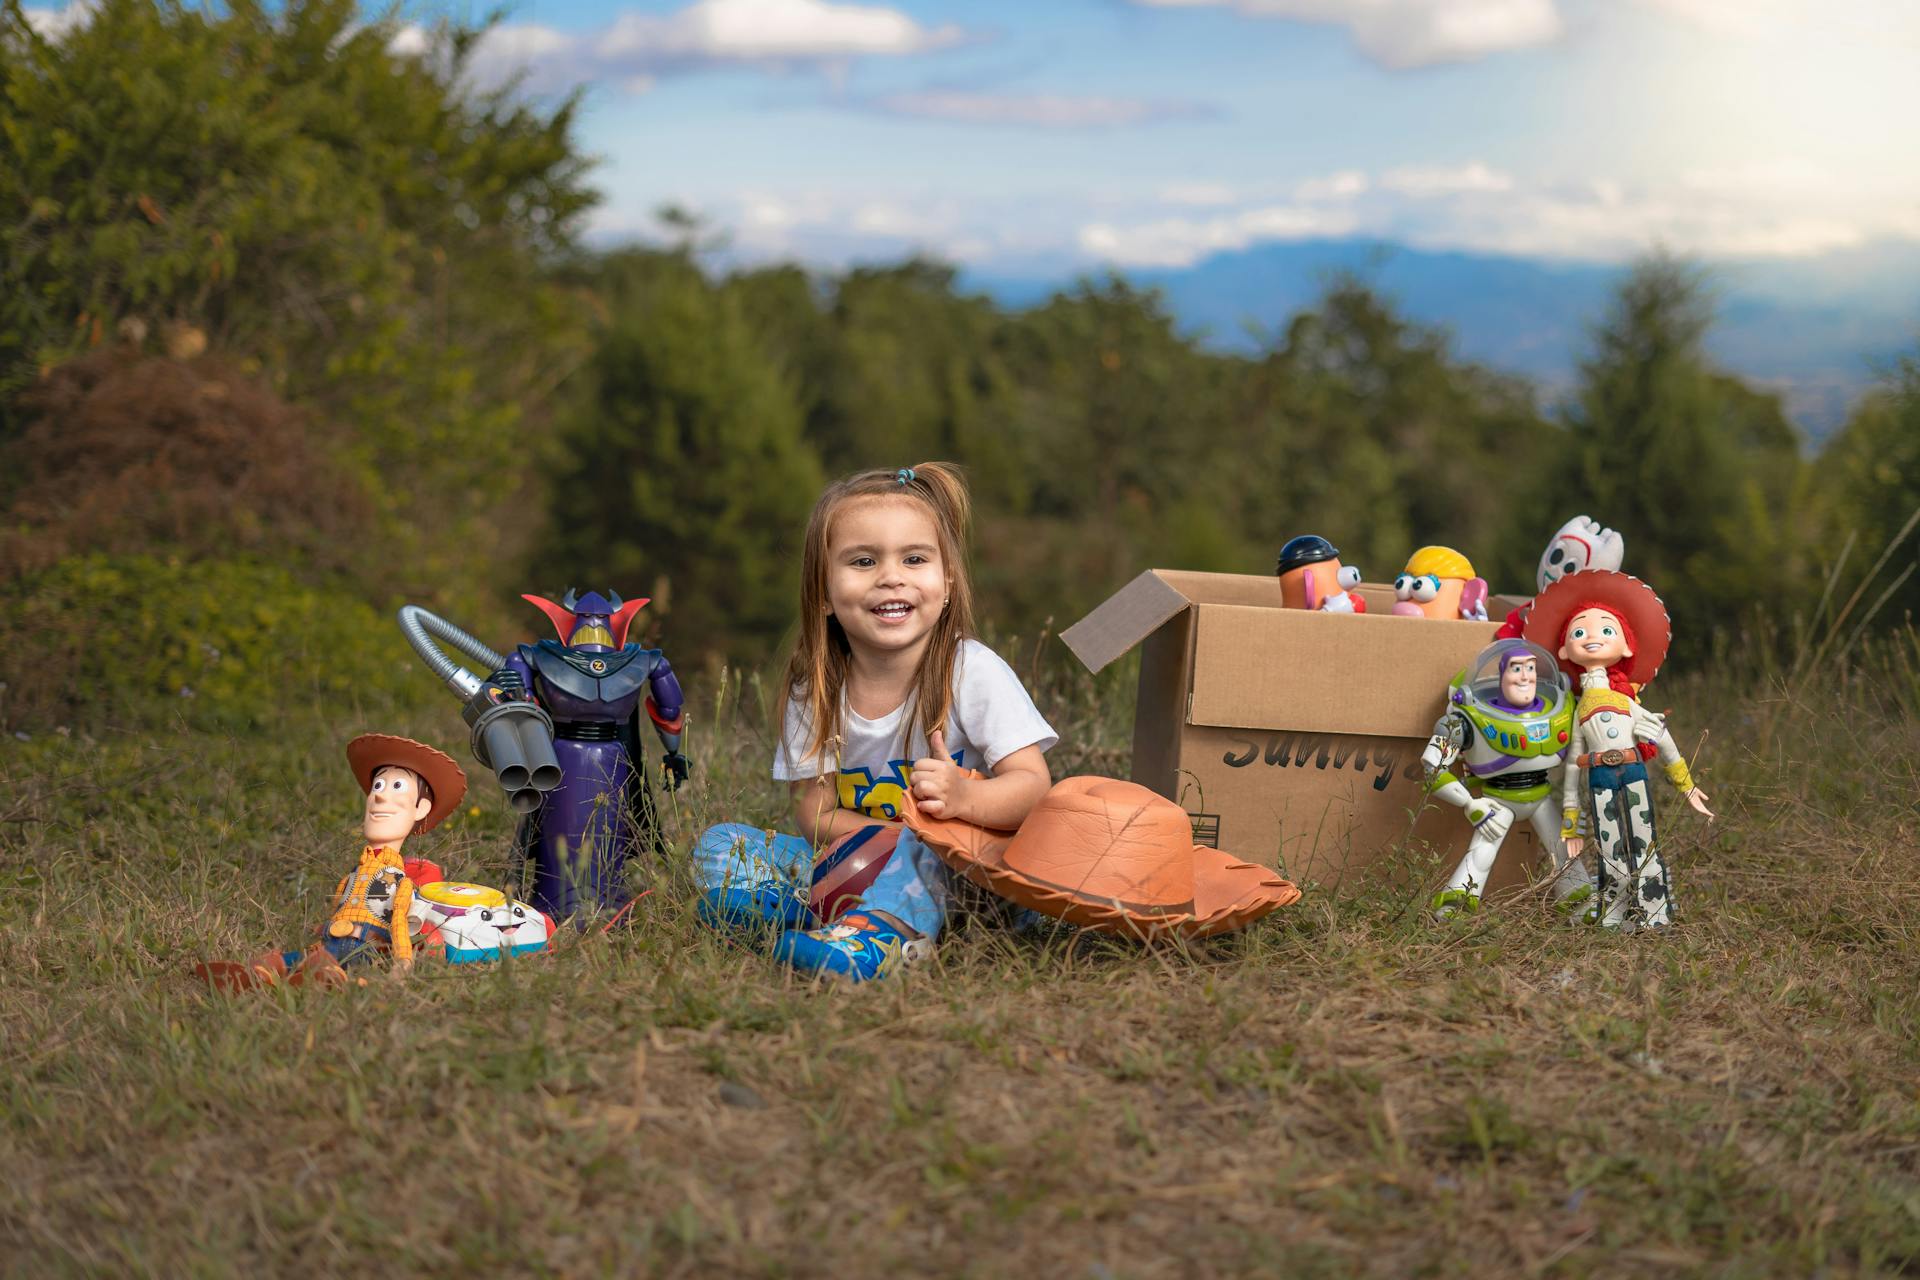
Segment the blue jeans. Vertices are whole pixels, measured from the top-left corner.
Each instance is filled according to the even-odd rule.
[[[344,967],[372,962],[380,953],[381,948],[390,944],[390,934],[387,928],[376,925],[362,925],[361,930],[362,936],[326,937],[321,940],[320,947],[330,953]],[[283,959],[290,971],[299,966],[304,954],[300,951],[283,952]]]
[[[696,877],[702,889],[750,888],[770,881],[810,889],[816,848],[799,835],[774,832],[745,824],[727,823],[711,827],[701,834],[692,851]],[[938,937],[948,913],[950,900],[949,871],[932,851],[904,828],[887,864],[863,896],[860,910],[883,911],[930,940]]]

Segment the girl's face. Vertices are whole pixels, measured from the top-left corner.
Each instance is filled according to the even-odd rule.
[[[828,536],[827,585],[828,612],[840,622],[855,655],[882,656],[923,649],[945,606],[949,583],[934,516],[922,502],[911,498],[871,497],[847,501],[833,515]]]
[[[1618,618],[1607,610],[1592,608],[1575,614],[1568,624],[1559,656],[1587,670],[1608,667],[1631,654]]]

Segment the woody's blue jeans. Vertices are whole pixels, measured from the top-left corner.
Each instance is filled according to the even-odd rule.
[[[372,963],[390,944],[390,934],[387,928],[375,925],[363,925],[360,936],[350,936],[339,938],[328,936],[321,940],[321,948],[330,953],[344,967],[356,964]],[[297,967],[306,953],[296,950],[282,953],[289,972]]]

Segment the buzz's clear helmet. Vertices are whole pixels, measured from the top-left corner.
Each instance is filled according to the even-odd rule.
[[[1526,713],[1549,714],[1569,695],[1568,682],[1556,659],[1538,644],[1517,637],[1497,640],[1484,649],[1455,681],[1450,698],[1455,705],[1465,707],[1477,704],[1480,709],[1504,718]],[[1535,659],[1537,709],[1509,706],[1501,696],[1502,679],[1508,662],[1522,653]]]

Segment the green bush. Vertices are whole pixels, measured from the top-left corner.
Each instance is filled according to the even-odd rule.
[[[338,702],[344,711],[420,704],[430,699],[437,687],[403,641],[396,625],[344,585],[311,585],[280,567],[260,562],[95,555],[70,557],[26,581],[0,605],[0,676],[7,683],[0,711],[9,728],[71,723],[124,726],[179,719],[201,726],[243,727],[273,723],[292,707]]]

